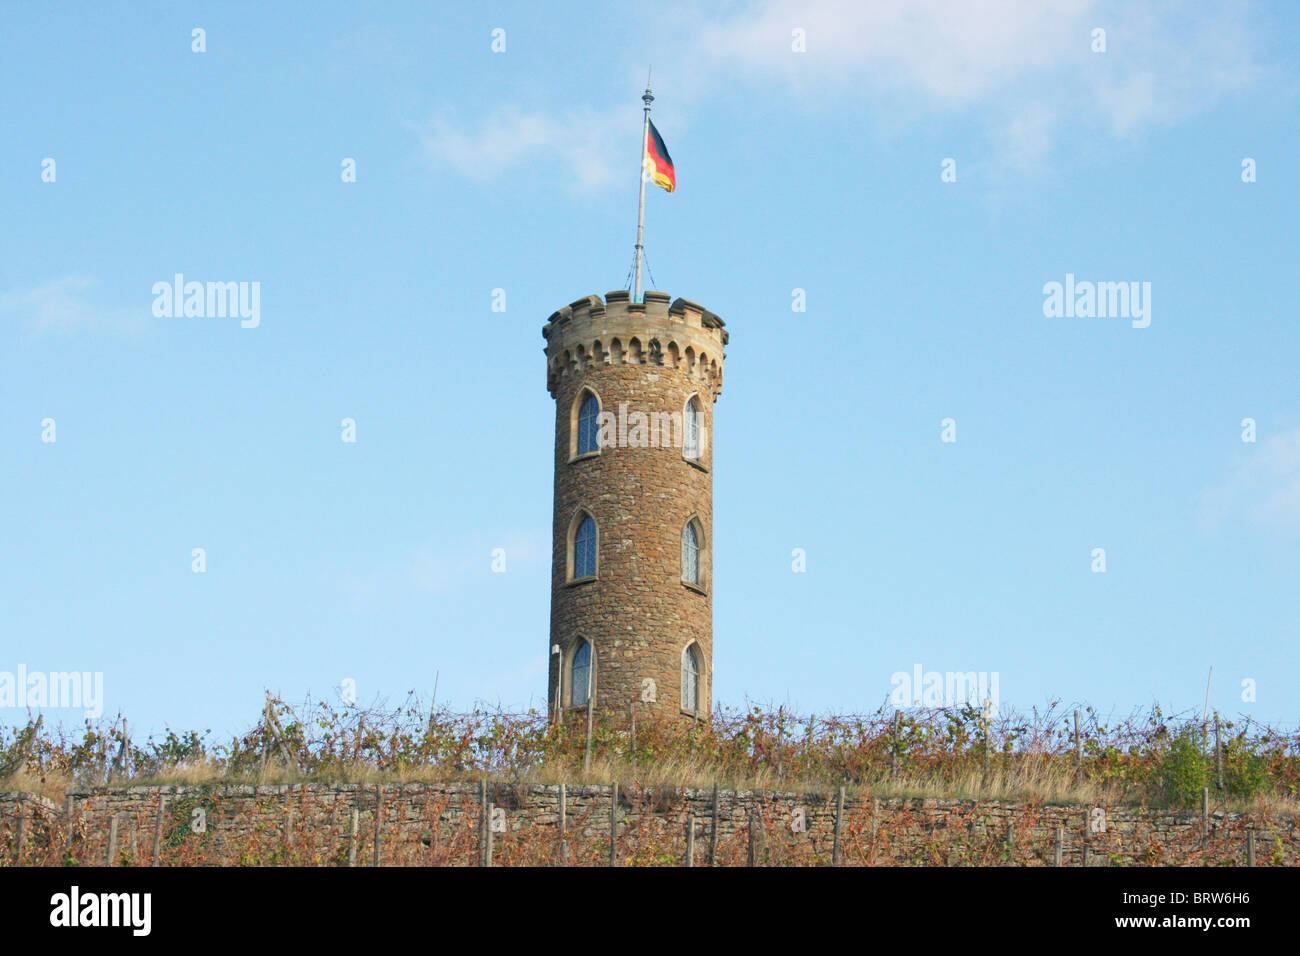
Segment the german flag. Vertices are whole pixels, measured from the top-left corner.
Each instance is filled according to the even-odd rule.
[[[674,167],[670,156],[659,133],[652,122],[649,123],[644,160],[644,166],[649,172],[653,183],[671,193],[675,190],[676,181]]]

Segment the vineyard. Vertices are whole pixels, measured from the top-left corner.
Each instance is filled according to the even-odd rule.
[[[658,722],[634,711],[551,725],[543,715],[422,709],[414,696],[400,707],[363,709],[308,702],[295,706],[269,697],[260,717],[244,736],[216,742],[206,733],[185,730],[134,741],[125,719],[89,724],[78,734],[48,730],[40,718],[0,732],[0,788],[60,796],[68,787],[140,784],[255,784],[309,782],[497,781],[515,783],[599,783],[800,790],[853,786],[884,796],[1001,799],[1197,808],[1207,787],[1217,808],[1245,808],[1261,802],[1285,812],[1300,794],[1300,734],[1208,715],[1165,716],[1156,710],[1103,724],[1092,711],[1053,707],[986,720],[977,708],[882,710],[863,716],[796,716],[782,708],[721,711],[695,724]]]
[[[1059,708],[987,719],[975,708],[798,717],[783,709],[724,711],[696,724],[661,723],[635,711],[551,725],[542,715],[422,709],[414,698],[398,709],[336,707],[310,702],[294,707],[269,696],[259,719],[245,735],[220,742],[194,730],[134,741],[124,719],[86,725],[79,735],[47,730],[41,718],[0,734],[0,862],[25,865],[991,865],[1292,865],[1297,862],[1296,799],[1300,776],[1297,734],[1209,715],[1166,717],[1156,710],[1105,725],[1090,711]]]

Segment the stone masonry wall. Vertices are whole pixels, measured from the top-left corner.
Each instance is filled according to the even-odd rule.
[[[710,713],[712,662],[712,584],[711,580],[713,409],[721,383],[722,337],[720,325],[706,328],[699,306],[671,312],[667,296],[647,292],[644,309],[611,292],[607,306],[596,297],[548,323],[548,382],[556,402],[553,562],[550,640],[562,653],[551,657],[548,697],[555,708],[559,674],[563,672],[562,705],[570,706],[569,664],[583,638],[595,648],[594,697],[596,709],[625,711],[634,700],[646,716],[682,716],[681,671],[683,650],[694,641],[701,663],[699,716]],[[697,397],[704,439],[698,463],[686,460],[681,445],[660,440],[659,447],[608,447],[584,456],[574,456],[577,406],[586,390],[596,395],[603,413],[668,413],[681,418],[688,399]],[[597,525],[597,572],[594,579],[571,581],[569,558],[576,517],[582,510],[592,517]],[[682,582],[682,532],[692,517],[701,525],[701,589]],[[655,701],[642,700],[643,680],[655,681]]]
[[[485,785],[477,783],[428,784],[90,788],[69,790],[62,804],[29,793],[0,793],[0,866],[18,860],[16,836],[22,819],[23,864],[106,863],[112,829],[115,865],[186,864],[401,865],[482,865]],[[1245,864],[1249,831],[1254,831],[1255,865],[1296,865],[1300,860],[1296,819],[1262,814],[1178,812],[1128,807],[1057,806],[957,800],[876,799],[864,794],[848,794],[838,835],[842,865],[1054,865],[1059,844],[1062,865]],[[714,846],[714,792],[690,788],[620,788],[614,820],[619,864],[681,865],[686,856],[688,821],[694,820],[694,865],[747,865],[826,865],[832,860],[836,838],[836,793],[717,791],[717,842]],[[566,786],[564,857],[560,851],[560,787],[490,783],[486,787],[495,865],[609,865],[612,789],[608,786]]]

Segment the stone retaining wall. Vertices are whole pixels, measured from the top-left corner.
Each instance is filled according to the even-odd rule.
[[[478,783],[315,785],[85,788],[68,790],[62,804],[35,794],[0,792],[0,864],[106,863],[110,846],[117,865],[243,864],[256,865],[481,865],[484,843],[484,786]],[[867,794],[847,794],[839,827],[839,856],[842,865],[1058,865],[1090,865],[1245,864],[1252,838],[1256,865],[1295,865],[1300,859],[1295,819],[1262,813],[1182,812],[1132,807],[1057,806],[968,800],[875,798]],[[711,789],[621,788],[615,819],[617,856],[621,864],[681,865],[687,854],[687,822],[694,818],[694,864],[706,865],[712,852],[716,865],[822,865],[835,857],[837,794],[718,790],[714,844],[714,794]],[[488,784],[485,791],[491,814],[493,863],[508,865],[608,865],[611,822],[610,786],[565,786],[565,838],[561,857],[559,786]],[[16,842],[22,820],[21,858]]]

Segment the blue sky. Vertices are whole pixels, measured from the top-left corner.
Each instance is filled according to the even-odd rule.
[[[725,390],[715,410],[715,701],[787,704],[805,712],[867,712],[887,701],[897,671],[996,671],[1003,708],[1079,702],[1116,714],[1151,705],[1199,710],[1212,666],[1211,707],[1293,727],[1300,674],[1300,342],[1295,305],[1299,163],[1295,5],[1049,2],[765,3],[726,5],[480,4],[131,4],[7,4],[0,33],[0,216],[6,224],[0,281],[0,671],[102,671],[106,714],[124,713],[138,733],[185,726],[234,732],[251,724],[265,692],[333,699],[350,679],[362,704],[417,693],[457,707],[545,708],[554,408],[546,391],[540,327],[553,310],[581,296],[624,287],[634,242],[641,89],[653,62],[656,121],[677,166],[678,191],[647,195],[647,250],[655,288],[705,304],[731,331]],[[189,280],[260,283],[259,325],[227,317],[155,317],[152,287],[180,272]],[[1118,317],[1046,317],[1044,285],[1086,280],[1151,283],[1149,327]],[[491,572],[492,549],[505,548],[507,572]],[[342,419],[356,420],[356,443],[340,440]]]

